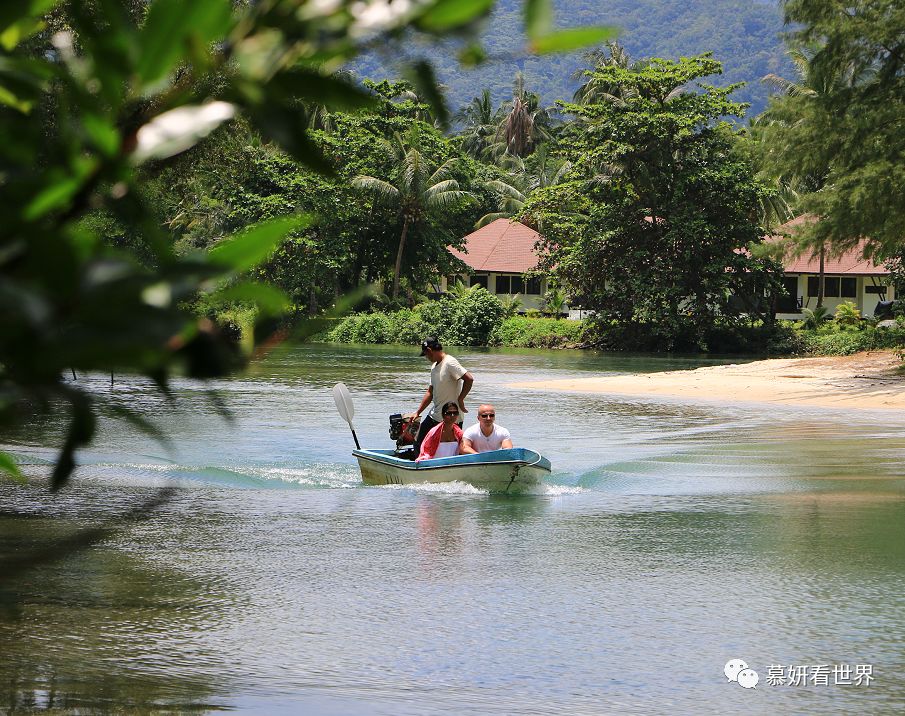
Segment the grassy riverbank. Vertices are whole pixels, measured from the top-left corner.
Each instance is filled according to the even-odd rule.
[[[415,345],[426,335],[438,335],[443,344],[481,346],[545,348],[597,348],[602,350],[655,352],[659,350],[655,334],[640,327],[633,335],[586,320],[580,321],[528,315],[505,316],[488,302],[456,303],[450,300],[427,303],[415,308],[391,312],[369,312],[350,315],[319,336],[319,340],[343,343],[368,344],[401,343]],[[770,327],[757,323],[747,326],[717,326],[706,335],[702,343],[687,345],[687,352],[788,356],[833,356],[850,355],[862,351],[905,348],[905,323],[901,319],[893,325],[878,325],[869,319],[850,322],[828,320],[814,327],[801,322],[779,321]]]

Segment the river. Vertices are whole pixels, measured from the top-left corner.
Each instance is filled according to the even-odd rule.
[[[487,495],[465,485],[363,487],[351,454],[352,436],[334,408],[330,387],[344,380],[355,400],[357,433],[366,447],[389,447],[388,415],[415,410],[426,385],[428,364],[410,347],[320,346],[289,347],[252,366],[243,376],[210,384],[174,380],[175,402],[166,401],[144,380],[80,375],[79,382],[106,404],[143,410],[172,437],[168,448],[126,422],[105,416],[69,487],[55,497],[36,481],[24,487],[0,481],[0,551],[9,552],[110,520],[167,485],[178,485],[174,497],[149,520],[131,525],[93,548],[35,569],[0,591],[0,712],[237,712],[271,714],[899,713],[905,698],[905,419],[897,414],[552,393],[510,388],[517,381],[693,367],[721,361],[557,351],[460,349],[452,352],[476,375],[467,424],[473,422],[478,402],[491,401],[516,442],[550,457],[554,475],[537,495]],[[63,424],[53,416],[9,437],[5,445],[34,477],[47,473]],[[740,658],[758,675],[756,689],[727,680],[723,665]],[[233,416],[224,420],[213,387]]]

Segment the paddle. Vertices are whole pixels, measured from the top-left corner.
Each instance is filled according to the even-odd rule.
[[[337,409],[342,418],[349,424],[357,450],[361,448],[352,423],[354,415],[354,408],[350,394],[344,383],[340,382],[333,387],[333,394]]]

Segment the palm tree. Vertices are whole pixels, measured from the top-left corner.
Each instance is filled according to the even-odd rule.
[[[511,167],[508,180],[498,179],[486,181],[484,186],[498,196],[498,211],[483,215],[476,224],[477,229],[500,218],[509,218],[519,213],[524,206],[530,193],[539,188],[543,188],[560,183],[564,177],[571,169],[571,162],[551,159],[544,145],[540,145],[533,158],[535,167],[534,171],[529,171],[521,158],[511,155],[503,155],[504,163]]]
[[[858,80],[857,70],[851,65],[834,74],[828,75],[815,68],[812,61],[817,49],[805,46],[790,49],[787,53],[796,68],[797,80],[790,80],[772,73],[762,78],[762,82],[772,86],[777,96],[765,112],[757,118],[753,126],[758,148],[767,172],[788,198],[798,199],[799,193],[813,193],[823,188],[830,166],[814,166],[810,163],[790,167],[787,160],[790,155],[806,154],[806,149],[801,146],[802,117],[811,104],[819,104],[842,89],[853,86]],[[824,299],[826,244],[813,249],[813,255],[819,257],[817,308],[822,308]]]
[[[308,130],[322,130],[328,133],[332,133],[335,129],[335,124],[333,114],[330,109],[326,104],[311,103],[305,105],[305,109],[307,116],[307,120],[306,125]],[[331,75],[333,79],[339,80],[351,85],[356,82],[356,77],[354,72],[346,69],[339,69]]]
[[[462,108],[455,116],[455,121],[464,123],[464,128],[460,134],[463,138],[463,149],[476,158],[483,158],[492,144],[500,118],[500,110],[493,108],[490,90],[484,89],[480,97],[474,97],[469,104]]]
[[[459,183],[450,176],[458,160],[452,158],[436,168],[422,153],[417,145],[417,135],[410,135],[408,142],[397,136],[395,145],[391,146],[394,167],[391,181],[364,175],[355,176],[353,186],[374,196],[375,200],[395,207],[402,222],[402,227],[395,260],[392,299],[398,298],[402,259],[407,237],[411,228],[423,223],[427,219],[463,200],[474,200],[473,194],[459,189]]]
[[[557,319],[561,318],[563,309],[566,305],[566,296],[562,290],[554,286],[548,290],[544,297],[544,304],[547,312]]]
[[[592,71],[578,69],[573,75],[572,79],[588,78],[573,94],[573,100],[576,104],[585,105],[607,102],[623,104],[634,90],[627,90],[609,82],[602,78],[593,74],[595,70],[599,70],[606,67],[617,67],[625,69],[642,69],[647,63],[643,61],[632,63],[625,48],[617,42],[606,43],[606,49],[599,49],[586,53],[584,57],[592,67]]]
[[[498,155],[507,153],[520,157],[530,154],[538,143],[549,139],[550,116],[548,110],[540,107],[540,99],[538,95],[526,89],[524,75],[517,71],[513,91],[513,98],[501,107],[502,112],[495,136],[494,153]]]
[[[479,284],[467,285],[464,281],[459,280],[452,284],[447,286],[447,294],[458,300],[464,300],[480,287]]]

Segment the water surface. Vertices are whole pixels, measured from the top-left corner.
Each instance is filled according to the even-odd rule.
[[[239,378],[210,385],[177,380],[173,405],[139,379],[80,377],[102,400],[143,410],[174,438],[171,450],[121,422],[105,419],[69,490],[51,497],[42,486],[0,485],[0,550],[6,552],[108,521],[169,483],[180,485],[175,497],[150,520],[132,526],[96,547],[33,571],[0,593],[0,711],[235,710],[260,713],[831,713],[895,713],[905,701],[905,480],[905,418],[889,413],[532,392],[506,387],[518,381],[694,367],[708,361],[556,351],[455,351],[476,377],[468,425],[479,402],[491,401],[516,441],[548,455],[555,469],[549,484],[534,496],[491,496],[464,485],[363,487],[351,454],[351,435],[333,406],[330,387],[342,379],[356,400],[356,431],[366,446],[388,447],[388,414],[415,410],[426,385],[428,365],[413,348],[305,346],[273,355]],[[769,666],[872,665],[871,685],[769,685]],[[7,444],[33,475],[45,474],[63,425],[52,418],[11,437]],[[727,682],[722,665],[741,658],[760,674],[756,690]],[[234,416],[227,423],[206,391],[215,386]]]

